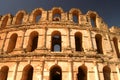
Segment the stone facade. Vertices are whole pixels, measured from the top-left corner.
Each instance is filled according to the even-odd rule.
[[[28,13],[23,10],[18,11],[13,17],[11,14],[7,14],[2,16],[0,16],[0,80],[120,80],[120,62],[119,57],[120,59],[120,28],[115,27],[108,28],[107,24],[106,24],[100,16],[94,11],[89,11],[85,14],[82,13],[79,9],[73,8],[67,12],[65,12],[62,8],[58,7],[55,7],[48,11],[47,11],[41,8],[34,9],[31,13],[28,14]]]

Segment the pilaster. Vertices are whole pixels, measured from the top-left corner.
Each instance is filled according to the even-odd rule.
[[[94,62],[94,66],[95,76],[95,80],[101,80],[99,78],[99,74],[98,69],[97,62]]]

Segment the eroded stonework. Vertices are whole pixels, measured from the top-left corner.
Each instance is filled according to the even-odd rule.
[[[89,11],[85,14],[83,14],[80,10],[80,9],[73,8],[67,12],[65,12],[62,8],[58,7],[55,7],[48,11],[47,11],[41,8],[34,9],[31,13],[27,13],[26,11],[22,10],[18,11],[13,17],[11,14],[7,14],[2,16],[0,16],[0,80],[120,80],[120,59],[119,61],[120,55],[120,28],[115,27],[108,28],[108,26],[98,14],[94,11]]]

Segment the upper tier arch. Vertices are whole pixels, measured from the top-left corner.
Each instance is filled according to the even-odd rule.
[[[7,14],[1,17],[0,28],[4,28],[8,25],[11,25],[12,19],[12,15],[11,14]]]
[[[43,16],[45,11],[43,8],[38,8],[34,9],[30,15],[29,21],[35,23],[40,21],[45,20],[45,16],[48,17],[46,16],[48,15]]]
[[[25,19],[26,14],[27,16],[27,12],[23,10],[21,10],[17,12],[13,20],[13,24],[17,24],[16,25],[22,24],[26,22]]]
[[[70,20],[76,23],[80,23],[80,15],[82,14],[81,10],[76,8],[72,8],[69,12],[69,20]]]

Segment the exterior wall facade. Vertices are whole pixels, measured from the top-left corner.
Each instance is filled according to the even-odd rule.
[[[73,8],[68,12],[65,12],[62,8],[58,7],[55,7],[48,11],[47,11],[41,8],[38,8],[34,10],[29,14],[26,12],[22,10],[17,12],[15,16],[8,14],[1,16],[0,21],[0,80],[56,80],[111,80],[120,80],[120,45],[119,47],[120,41],[120,28],[114,27],[108,28],[107,24],[106,24],[100,16],[94,11],[89,11],[85,14],[82,14],[82,13],[79,9]]]

